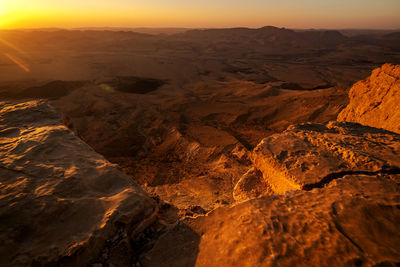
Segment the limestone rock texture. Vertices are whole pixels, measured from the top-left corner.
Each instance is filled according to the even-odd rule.
[[[237,203],[230,206],[220,207],[203,216],[187,218],[174,226],[156,242],[153,248],[142,257],[141,262],[142,266],[397,266],[400,262],[400,233],[398,229],[400,218],[400,135],[386,130],[347,122],[331,122],[326,125],[309,123],[292,126],[282,133],[265,138],[254,150],[252,155],[253,167],[239,181],[235,188],[234,195]]]
[[[356,123],[338,122],[331,122],[326,125],[312,123],[308,123],[291,126],[283,133],[273,135],[262,140],[258,146],[254,149],[251,157],[255,168],[262,172],[264,179],[275,193],[281,194],[287,191],[303,189],[308,190],[317,187],[322,187],[328,182],[338,176],[346,174],[364,174],[387,173],[400,168],[400,135],[386,130],[361,125]]]
[[[86,266],[96,260],[108,240],[114,238],[118,233],[130,237],[141,231],[152,222],[156,211],[154,202],[131,179],[121,172],[117,166],[110,163],[79,139],[62,124],[61,117],[47,102],[41,100],[18,103],[0,102],[0,266],[56,266]]]
[[[399,133],[400,133],[400,65],[385,64],[381,68],[375,69],[367,79],[357,82],[351,89],[349,94],[350,102],[348,106],[338,115],[338,121],[343,121],[356,122],[374,127],[382,128]]]
[[[253,167],[248,172],[244,174],[234,187],[233,194],[234,199],[238,202],[243,201],[250,199],[259,197],[263,195],[271,194],[274,192],[270,189],[270,185],[264,180],[263,175],[260,171]]]
[[[142,266],[344,266],[396,266],[400,261],[400,235],[398,228],[400,213],[398,206],[400,202],[400,185],[386,176],[348,175],[331,183],[324,188],[320,188],[309,191],[291,191],[284,195],[268,196],[251,200],[229,207],[219,208],[205,216],[189,219],[177,225],[159,240],[151,251],[143,257]]]

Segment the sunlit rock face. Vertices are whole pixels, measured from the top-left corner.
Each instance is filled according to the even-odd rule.
[[[251,157],[253,166],[237,183],[233,191],[233,195],[236,201],[243,201],[265,195],[280,194],[295,190],[311,190],[315,188],[321,188],[333,180],[347,175],[360,174],[376,175],[397,172],[400,168],[400,135],[386,130],[347,122],[331,122],[326,125],[313,123],[307,123],[290,126],[286,131],[263,139],[252,152]]]
[[[216,209],[205,216],[185,219],[170,230],[158,240],[152,250],[142,256],[142,265],[147,266],[190,266],[368,266],[394,266],[400,262],[400,235],[398,229],[400,218],[400,135],[386,130],[364,126],[354,123],[332,122],[327,125],[310,123],[292,126],[283,133],[273,135],[263,140],[254,150],[252,155],[253,167],[239,181],[235,187],[234,194],[237,204]],[[177,237],[179,242],[173,243]]]
[[[142,256],[142,265],[147,266],[201,266],[396,266],[400,261],[400,235],[398,229],[400,218],[400,135],[388,127],[373,125],[381,128],[376,128],[352,122],[335,122],[326,124],[306,123],[291,126],[281,133],[272,135],[262,140],[251,153],[252,167],[237,182],[233,192],[236,204],[216,209],[205,216],[185,219],[162,236],[151,250]],[[392,105],[393,111],[387,110],[387,118],[394,118],[398,112]],[[390,84],[387,89],[393,88],[396,80],[387,75]],[[353,114],[355,121],[362,118],[363,114]],[[385,65],[381,70],[394,69],[389,65]],[[381,98],[383,103],[390,103],[391,99]],[[373,93],[367,90],[364,94],[369,94],[374,101]],[[377,76],[386,75],[377,70]],[[178,237],[179,243],[172,242]]]
[[[333,179],[349,174],[370,174],[389,173],[394,170],[400,169],[400,135],[389,131],[361,125],[356,123],[336,122],[331,122],[326,125],[321,124],[309,123],[292,126],[282,133],[273,135],[261,141],[252,154],[252,160],[255,168],[261,171],[265,181],[275,193],[281,194],[288,191],[301,189],[306,190],[322,187]]]
[[[98,257],[107,240],[118,234],[130,238],[151,223],[155,210],[153,201],[116,166],[110,163],[75,136],[61,123],[60,116],[46,101],[32,101],[17,103],[0,102],[0,259],[0,266],[25,266],[36,265],[40,266],[53,264],[69,266],[85,266]]]
[[[271,188],[268,182],[265,181],[262,173],[257,169],[253,167],[249,169],[249,171],[244,174],[240,179],[235,186],[233,191],[233,195],[234,199],[238,202],[245,201],[250,199],[259,197],[263,195],[273,194],[275,192]]]
[[[233,109],[230,105],[215,111],[206,102],[189,106],[200,109],[202,115],[192,121],[177,114],[184,112],[190,116],[191,109],[179,108],[174,116],[159,109],[157,100],[147,100],[150,94],[138,99],[136,94],[111,93],[101,87],[77,90],[59,100],[58,107],[65,112],[64,123],[106,157],[128,156],[125,167],[134,164],[141,168],[125,168],[149,192],[159,196],[158,207],[132,180],[75,136],[60,121],[60,116],[45,100],[14,103],[0,102],[0,265],[11,266],[87,266],[93,263],[108,266],[243,266],[394,266],[400,262],[400,235],[398,229],[400,218],[400,135],[393,130],[382,126],[373,127],[352,122],[304,123],[291,126],[284,132],[264,134],[254,145],[243,145],[241,135],[204,124],[209,118],[222,120],[231,116],[234,122],[240,114],[224,114]],[[266,92],[254,94],[255,99],[260,99],[260,95],[275,95],[276,89],[270,88]],[[303,104],[294,105],[289,101],[287,106],[297,113]],[[277,117],[285,111],[281,108],[275,112],[264,117]],[[312,104],[327,97],[320,95],[307,101]],[[394,108],[388,111],[388,121],[398,111]],[[251,111],[258,116],[266,108]],[[285,92],[289,100],[295,96],[292,92]],[[387,64],[381,69],[392,68]],[[246,130],[249,124],[242,124]]]
[[[388,82],[379,81],[379,85],[364,92],[361,96],[370,95],[368,101],[382,99],[373,112],[367,99],[362,100],[365,110],[358,114],[352,109],[352,101],[343,113],[348,112],[358,122],[376,126],[376,128],[352,122],[331,122],[327,124],[307,123],[290,126],[285,132],[272,135],[262,140],[251,153],[252,166],[236,184],[232,194],[237,204],[216,209],[205,216],[185,219],[162,236],[151,250],[142,256],[142,265],[147,266],[184,266],[188,264],[198,266],[396,266],[400,261],[398,221],[400,221],[400,136],[393,127],[398,110],[391,101],[397,97],[392,94],[392,90],[398,90],[398,79],[394,78],[397,67],[386,65],[375,71],[372,76],[386,76]],[[378,120],[369,124],[364,119],[364,114],[380,117],[386,111],[387,125]],[[374,89],[378,91],[386,90],[386,95],[391,95],[388,99],[381,96],[374,98]],[[177,236],[180,241],[178,245],[172,242]],[[186,253],[180,253],[184,247]],[[357,83],[352,90],[354,94]]]
[[[350,104],[338,115],[338,121],[343,121],[356,122],[374,127],[383,128],[395,132],[400,133],[400,65],[385,64],[380,68],[374,70],[369,78],[358,82],[351,88],[349,95],[350,99]]]
[[[376,176],[360,175],[349,175],[332,182],[324,188],[320,188],[309,191],[293,191],[284,195],[263,197],[238,204],[232,207],[220,208],[206,216],[186,221],[186,225],[176,226],[180,229],[188,226],[201,237],[199,241],[195,238],[191,239],[198,244],[198,253],[195,258],[196,266],[352,266],[383,264],[393,266],[400,261],[398,222],[400,218],[400,212],[398,208],[400,187],[389,175]],[[150,259],[158,259],[163,256],[151,254]],[[165,236],[156,249],[169,237]],[[169,253],[174,254],[170,247]],[[156,266],[149,263],[147,266]]]

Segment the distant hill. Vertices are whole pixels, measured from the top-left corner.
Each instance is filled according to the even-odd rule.
[[[190,28],[177,28],[173,27],[169,28],[170,27],[162,28],[141,27],[128,28],[130,27],[82,27],[80,28],[74,28],[74,30],[84,30],[105,31],[128,31],[146,34],[159,35],[159,34],[168,35],[180,33],[187,31]]]
[[[337,30],[340,32],[344,35],[350,37],[352,37],[362,35],[378,35],[389,34],[398,31],[400,31],[400,29],[390,30],[381,29],[383,30],[362,29],[344,29],[342,30]]]
[[[243,28],[210,29],[200,30],[188,30],[187,32],[175,35],[181,38],[196,41],[200,41],[206,43],[228,43],[232,44],[236,43],[248,46],[249,45],[267,47],[273,47],[282,49],[289,48],[315,48],[335,46],[349,39],[338,31],[327,30],[319,31],[297,31],[284,28],[279,28],[271,26],[268,26],[257,29]]]

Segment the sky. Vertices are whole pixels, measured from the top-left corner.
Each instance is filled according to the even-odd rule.
[[[260,27],[268,25],[298,29],[303,28],[347,29],[400,29],[400,0],[259,0],[147,0],[143,1],[135,0],[0,0],[0,28],[32,28],[55,27],[67,28],[82,27],[181,27],[192,28],[233,27]]]

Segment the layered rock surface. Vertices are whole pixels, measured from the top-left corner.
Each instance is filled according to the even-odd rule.
[[[340,121],[356,122],[374,127],[382,128],[399,133],[400,133],[400,65],[385,64],[380,68],[376,69],[372,72],[371,76],[364,80],[358,82],[351,88],[349,96],[350,98],[350,104],[339,114],[338,119]]]
[[[400,169],[400,135],[391,132],[354,123],[331,122],[326,125],[309,123],[292,126],[282,133],[271,136],[262,140],[252,153],[252,160],[255,168],[261,171],[265,180],[275,193],[285,193],[286,191],[303,189],[308,190],[317,187],[322,187],[331,180],[347,174],[364,174],[387,173]]]
[[[220,208],[205,216],[186,220],[174,227],[158,241],[152,250],[142,258],[142,266],[344,266],[396,266],[400,261],[400,235],[398,229],[398,223],[400,219],[400,185],[387,175],[374,176],[356,175],[348,175],[331,183],[324,188],[320,188],[309,191],[293,191],[283,195],[269,196],[251,200],[231,207]]]
[[[94,261],[110,238],[129,238],[142,230],[153,221],[156,208],[152,200],[132,180],[75,136],[61,123],[60,116],[46,101],[31,101],[16,104],[4,102],[0,103],[0,260],[0,266],[58,265],[63,266],[84,266]]]
[[[400,218],[400,135],[389,131],[360,125],[355,123],[332,122],[327,125],[310,123],[293,126],[283,133],[270,136],[262,141],[253,152],[252,158],[254,166],[236,185],[234,195],[236,200],[244,202],[228,207],[221,207],[204,216],[186,219],[172,228],[158,240],[153,249],[142,257],[142,265],[147,266],[323,266],[370,266],[381,265],[394,266],[400,262],[400,235],[398,229]],[[173,244],[177,237],[180,244]],[[268,196],[251,199],[264,194]]]

